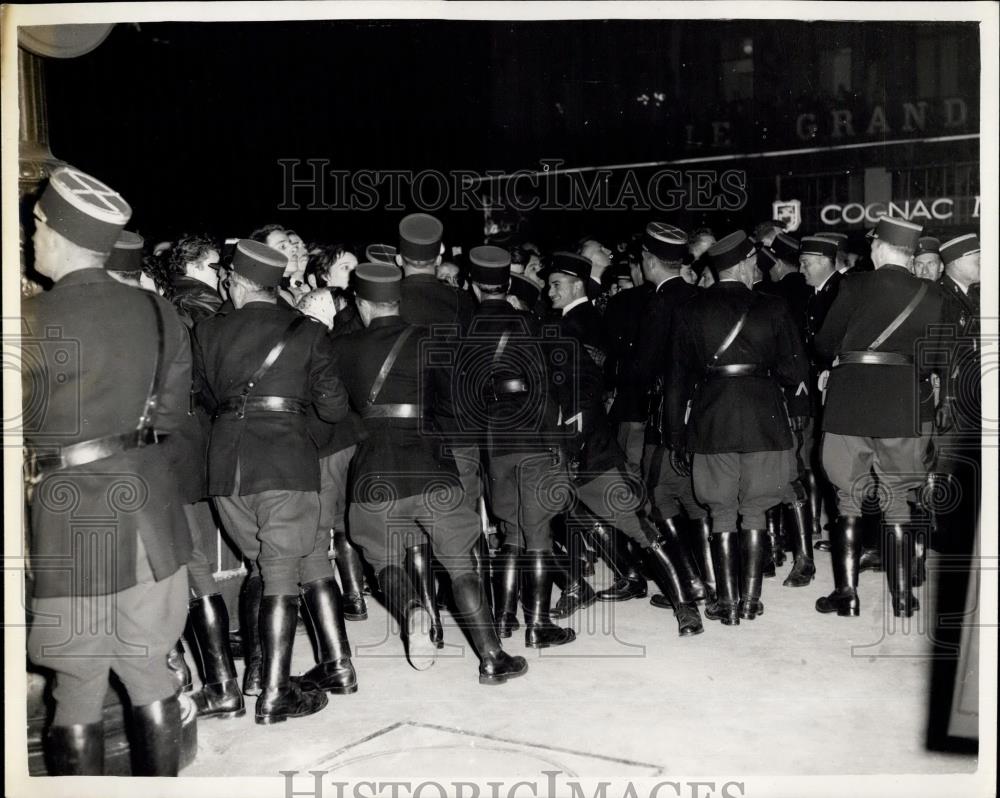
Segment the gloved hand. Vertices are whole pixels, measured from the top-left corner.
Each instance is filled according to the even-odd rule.
[[[677,446],[669,448],[669,456],[670,464],[675,472],[684,476],[690,476],[691,471],[689,455],[684,447]]]
[[[949,397],[943,397],[937,409],[935,416],[935,428],[940,433],[946,433],[952,430],[954,422],[953,400]]]
[[[804,431],[808,423],[809,417],[802,415],[790,416],[790,427],[793,432],[800,432]]]

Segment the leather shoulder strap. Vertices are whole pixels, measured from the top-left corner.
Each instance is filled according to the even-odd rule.
[[[753,298],[751,298],[751,303],[740,316],[736,323],[731,329],[714,354],[708,365],[711,366],[715,365],[720,357],[724,354],[736,339],[746,323],[748,316],[753,304]]]
[[[162,378],[162,367],[165,349],[165,334],[163,314],[154,295],[144,291],[143,295],[148,299],[152,307],[155,320],[157,342],[152,375],[145,402],[136,429],[140,432],[153,426],[153,418],[158,404]]]
[[[408,326],[397,338],[382,364],[369,392],[366,406],[370,406],[374,404],[383,387],[386,380],[403,346],[415,329],[413,326]]]
[[[928,285],[926,282],[921,285],[916,293],[909,303],[900,313],[883,331],[868,347],[868,351],[875,351],[905,322],[914,311],[928,291]]]
[[[495,368],[497,366],[506,348],[512,333],[508,331],[502,334],[499,340],[498,345],[494,353],[492,363]]]
[[[298,316],[288,326],[280,339],[269,352],[265,359],[251,377],[241,393],[244,396],[249,396],[260,380],[270,369],[275,363],[294,334],[308,319],[304,316]]]

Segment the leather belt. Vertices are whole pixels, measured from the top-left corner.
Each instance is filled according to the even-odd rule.
[[[86,465],[134,449],[156,444],[166,440],[169,436],[152,428],[146,428],[139,431],[99,438],[62,447],[58,454],[35,454],[31,461],[32,470],[37,477],[45,473]]]
[[[731,365],[713,366],[708,367],[707,372],[708,377],[761,377],[766,378],[771,376],[771,371],[765,367],[755,364],[729,364]]]
[[[530,392],[527,382],[523,379],[517,378],[516,379],[500,380],[494,381],[492,385],[493,393],[492,398],[495,402],[501,396],[523,394]]]
[[[416,404],[373,404],[362,409],[360,414],[363,419],[386,418],[406,419],[409,418],[418,418],[422,415],[420,406]]]
[[[291,398],[275,396],[242,396],[224,400],[215,411],[214,418],[234,412],[239,418],[243,418],[247,412],[274,412],[300,414],[305,414],[306,407],[303,401]]]
[[[912,356],[889,352],[854,351],[840,353],[833,363],[833,367],[844,365],[857,364],[891,366],[912,366],[914,362]]]

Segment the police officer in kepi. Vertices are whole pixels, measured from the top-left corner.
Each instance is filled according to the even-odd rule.
[[[499,636],[507,638],[518,628],[517,611],[519,588],[526,626],[526,646],[538,648],[567,644],[575,639],[574,631],[554,626],[549,616],[554,571],[551,521],[561,509],[558,498],[567,491],[565,466],[561,459],[557,425],[558,409],[551,395],[545,345],[538,324],[528,312],[516,310],[507,301],[511,258],[507,250],[492,246],[479,246],[469,252],[469,274],[479,305],[457,361],[456,411],[477,434],[486,457],[490,504],[505,542],[495,560],[494,610]]]
[[[362,264],[355,270],[357,307],[366,329],[337,339],[333,345],[341,357],[344,378],[353,405],[362,417],[368,437],[360,442],[354,459],[349,519],[352,538],[375,570],[387,606],[399,623],[409,663],[419,671],[433,666],[437,645],[430,635],[431,621],[428,609],[403,566],[405,551],[429,539],[433,554],[449,572],[458,620],[467,633],[480,660],[479,682],[486,685],[501,684],[528,671],[524,657],[512,657],[502,650],[479,575],[475,571],[471,550],[480,537],[479,517],[468,505],[454,460],[439,429],[454,428],[454,418],[439,426],[438,418],[452,408],[450,371],[435,364],[427,349],[437,343],[424,328],[407,324],[400,317],[401,275],[397,267],[380,264]]]
[[[339,695],[358,689],[341,607],[341,598],[328,557],[329,531],[319,530],[319,469],[317,448],[307,432],[306,412],[310,404],[324,421],[336,423],[348,412],[347,394],[340,380],[336,357],[323,327],[278,301],[277,290],[288,258],[260,242],[240,240],[233,257],[230,291],[235,311],[204,320],[194,328],[195,389],[214,417],[209,450],[209,487],[227,531],[262,578],[258,633],[262,652],[262,690],[256,702],[255,722],[271,724],[315,713],[327,705],[325,691]],[[290,678],[292,649],[301,596],[303,614],[315,648],[318,664],[297,680]]]
[[[871,258],[876,270],[846,276],[814,344],[819,355],[832,358],[823,419],[823,465],[837,492],[839,516],[831,540],[836,591],[816,601],[816,611],[854,617],[861,612],[857,590],[861,551],[861,500],[875,473],[886,526],[884,533],[887,577],[895,616],[910,616],[920,606],[911,590],[911,560],[913,548],[908,501],[912,501],[925,476],[917,395],[918,380],[932,368],[919,352],[918,342],[938,350],[944,300],[940,290],[911,274],[911,262],[922,228],[902,219],[882,217],[872,232]],[[949,405],[948,380],[944,378],[941,387],[945,409]]]
[[[820,375],[829,371],[832,361],[820,355],[815,348],[815,339],[837,295],[843,276],[837,269],[838,243],[827,236],[805,236],[801,242],[799,255],[800,269],[812,291],[806,303],[805,345],[810,364],[810,395],[812,403],[811,419],[807,428],[808,461],[805,482],[809,495],[813,536],[820,536],[822,529],[822,518],[828,499],[832,499],[829,483],[822,471],[820,453],[823,405],[823,391],[819,384]]]
[[[24,301],[25,343],[39,352],[24,362],[24,436],[29,450],[31,554],[35,559],[33,613],[43,621],[32,626],[27,648],[32,661],[55,672],[55,714],[44,743],[52,775],[101,775],[104,764],[103,705],[111,669],[124,684],[131,703],[133,775],[169,776],[178,774],[182,715],[177,683],[167,664],[167,654],[181,635],[187,613],[187,568],[191,545],[172,468],[164,445],[185,421],[191,376],[191,354],[184,327],[171,306],[157,295],[118,283],[102,268],[132,209],[116,191],[89,175],[65,166],[55,171],[34,209],[36,228],[33,239],[36,270],[56,283],[51,291]],[[80,519],[112,519],[89,532]]]
[[[444,225],[435,217],[424,213],[414,213],[405,217],[399,224],[399,244],[396,262],[403,270],[404,277],[400,287],[400,317],[407,324],[431,327],[441,340],[456,340],[466,334],[476,306],[471,294],[438,281],[435,268],[442,261]],[[429,542],[419,541],[407,552],[406,563],[414,583],[420,591],[432,620],[432,637],[439,648],[443,646],[443,629],[439,615]],[[480,456],[478,446],[463,441],[452,448],[469,508],[475,509],[482,493],[480,474]],[[439,421],[445,434],[455,431],[448,427],[455,413],[449,408],[440,408]]]
[[[717,582],[718,602],[706,608],[705,617],[733,626],[742,619],[752,620],[762,613],[761,591],[767,546],[765,511],[779,503],[789,481],[787,452],[792,446],[792,429],[781,388],[803,389],[808,379],[808,368],[803,348],[785,302],[773,296],[751,291],[757,256],[753,244],[741,230],[721,238],[707,252],[720,279],[681,309],[673,333],[674,380],[680,389],[670,394],[669,417],[674,452],[693,452],[694,495],[709,507],[713,518],[712,550]]]
[[[653,502],[653,519],[662,536],[672,541],[681,568],[691,574],[694,570],[691,552],[695,553],[704,591],[695,590],[694,599],[714,601],[715,578],[709,545],[711,525],[707,510],[695,500],[689,469],[672,455],[670,448],[672,438],[666,411],[666,393],[674,388],[670,372],[670,336],[677,309],[698,295],[698,289],[684,280],[681,271],[687,248],[688,236],[683,230],[662,222],[649,222],[642,238],[642,268],[645,279],[654,289],[642,312],[636,352],[630,372],[642,386],[648,398],[650,412],[647,426],[644,459],[647,471],[644,475]],[[651,604],[660,607],[671,607],[668,597],[658,594],[652,597]]]
[[[554,394],[559,405],[560,421],[566,434],[566,455],[573,481],[576,502],[570,507],[569,536],[587,534],[609,563],[619,580],[628,573],[627,554],[614,545],[613,529],[618,528],[636,544],[650,576],[672,604],[680,636],[691,636],[704,631],[696,602],[699,595],[704,595],[704,586],[697,574],[681,565],[683,557],[674,540],[661,536],[650,520],[651,509],[642,480],[626,468],[625,457],[610,426],[603,403],[603,352],[601,348],[599,314],[586,295],[592,267],[588,258],[568,252],[556,252],[547,275],[553,307],[561,313],[559,342],[566,350],[555,360],[552,376]],[[579,571],[573,572],[556,608],[562,607],[561,618],[597,599]],[[579,568],[577,557],[570,556],[571,568]]]

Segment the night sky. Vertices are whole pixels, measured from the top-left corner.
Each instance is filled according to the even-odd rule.
[[[95,51],[71,60],[46,59],[52,153],[119,188],[136,210],[132,227],[154,240],[204,228],[219,236],[244,236],[260,225],[276,221],[295,228],[309,239],[392,242],[400,212],[278,211],[282,188],[281,158],[326,158],[339,169],[537,169],[541,158],[561,157],[569,167],[671,158],[681,153],[663,130],[649,123],[651,111],[635,102],[637,93],[670,83],[697,87],[706,78],[692,66],[689,74],[671,75],[665,57],[676,24],[666,21],[573,21],[533,23],[410,21],[313,21],[305,22],[119,24]],[[481,214],[441,215],[468,245],[481,238]],[[705,109],[695,87],[674,114],[681,122]],[[782,25],[790,38],[803,23],[740,22],[750,32]],[[865,23],[874,47],[879,45],[885,26]],[[830,29],[832,41],[852,23]],[[705,22],[705,30],[718,30],[719,22]],[[761,104],[793,98],[763,97]]]

